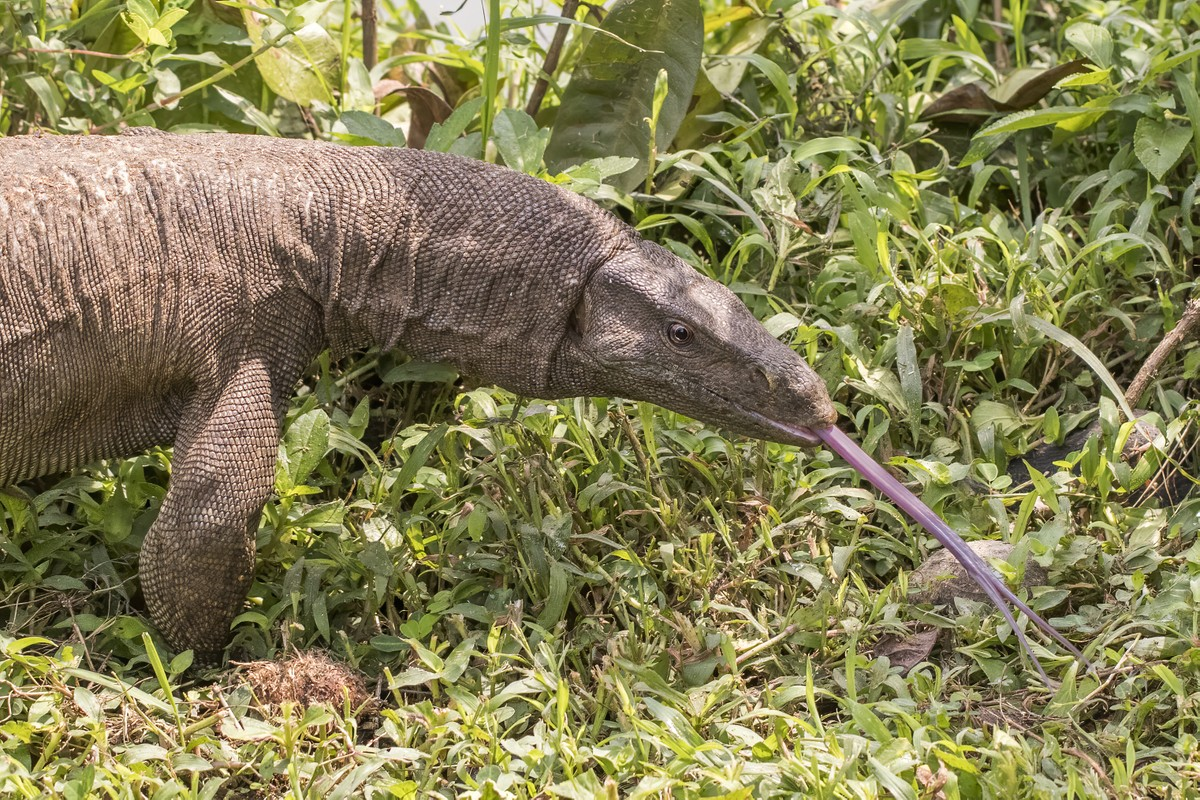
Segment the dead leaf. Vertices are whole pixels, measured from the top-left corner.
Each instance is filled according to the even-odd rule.
[[[1022,110],[1032,107],[1047,95],[1058,82],[1071,75],[1086,72],[1090,62],[1086,59],[1077,59],[1070,62],[1052,67],[1043,71],[1023,84],[1008,98],[1007,103],[1013,110]]]
[[[922,788],[922,796],[931,800],[946,800],[946,795],[942,790],[949,780],[950,774],[945,765],[939,762],[939,770],[935,773],[926,765],[922,764],[917,767],[916,774],[917,779]]]
[[[987,85],[978,81],[958,87],[942,95],[927,106],[918,117],[923,121],[935,120],[940,123],[962,125],[972,128],[982,127],[993,115],[1023,110],[1031,107],[1042,100],[1058,82],[1071,75],[1087,71],[1090,62],[1086,59],[1077,59],[1070,62],[1039,71],[1013,91],[1006,100],[997,100],[997,93],[1003,93],[1005,86],[997,87],[989,91]]]
[[[934,101],[921,112],[919,120],[924,121],[936,119],[940,123],[959,124],[974,127],[981,127],[991,115],[1012,110],[1005,105],[994,100],[987,94],[984,82],[977,81],[956,88],[946,93]]]
[[[938,632],[936,628],[929,627],[903,637],[890,634],[880,637],[874,649],[874,657],[887,657],[891,665],[900,667],[903,674],[907,674],[918,664],[928,660],[938,637]]]

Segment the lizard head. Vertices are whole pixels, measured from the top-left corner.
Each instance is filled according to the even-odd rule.
[[[607,394],[648,401],[744,435],[796,444],[816,444],[814,430],[831,427],[837,415],[822,379],[795,353],[773,337],[730,290],[701,274],[660,246],[632,237],[590,274],[554,363],[555,382],[570,385],[570,394]]]
[[[842,457],[945,546],[1001,612],[1048,685],[1049,678],[1007,605],[1012,604],[1039,628],[1086,664],[1087,660],[1075,646],[1027,606],[943,520],[834,425],[837,414],[822,380],[797,354],[774,338],[727,288],[703,276],[662,247],[631,237],[590,273],[553,362],[551,379],[568,394],[607,394],[648,401],[748,436],[793,444],[824,444]]]

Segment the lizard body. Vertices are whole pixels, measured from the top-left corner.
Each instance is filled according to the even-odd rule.
[[[821,382],[784,346],[767,335],[735,296],[589,202],[553,185],[478,161],[406,149],[358,148],[248,136],[143,134],[112,137],[19,137],[0,140],[0,416],[0,485],[166,444],[176,446],[171,486],[143,547],[140,572],[152,618],[172,643],[210,657],[221,649],[253,575],[253,533],[272,486],[279,429],[287,401],[303,369],[327,346],[340,353],[371,344],[401,349],[424,360],[451,362],[465,373],[530,397],[615,393],[650,400],[719,422],[730,412],[703,413],[717,404],[712,390],[680,389],[690,381],[700,388],[712,371],[733,371],[783,402],[790,419],[831,422],[835,414]],[[664,379],[662,355],[673,349],[665,324],[641,333],[629,321],[673,306],[680,320],[696,330],[688,369]],[[742,347],[713,361],[700,339],[716,334],[741,340]]]
[[[545,182],[482,162],[437,153],[218,134],[183,136],[136,130],[116,137],[19,137],[0,140],[0,420],[0,486],[171,443],[175,447],[170,487],[143,545],[139,571],[151,618],[174,646],[217,658],[250,586],[258,517],[273,487],[274,464],[284,410],[303,369],[325,348],[339,355],[369,344],[400,349],[420,359],[452,363],[464,374],[533,398],[614,395],[656,403],[742,434],[795,444],[828,443],[853,462],[866,457],[832,427],[836,414],[823,382],[792,350],[772,337],[733,294],[587,200]],[[1011,620],[1003,599],[1031,614],[950,529],[933,533],[963,561]],[[880,470],[866,473],[879,485],[889,477]],[[1034,614],[1042,630],[1072,647]]]

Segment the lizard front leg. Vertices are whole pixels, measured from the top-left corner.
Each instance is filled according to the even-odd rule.
[[[194,397],[177,436],[171,483],[158,516],[145,538],[140,557],[140,577],[152,620],[175,648],[194,649],[199,660],[216,661],[228,640],[231,621],[241,608],[253,578],[255,536],[262,507],[273,489],[280,420],[267,367],[260,361],[245,361],[219,391]]]

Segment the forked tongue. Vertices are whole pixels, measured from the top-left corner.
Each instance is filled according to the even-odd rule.
[[[853,467],[881,492],[929,531],[959,562],[971,578],[987,595],[1003,615],[1024,649],[1032,659],[1043,680],[1049,685],[1050,680],[1022,630],[1017,624],[1007,604],[1015,606],[1037,627],[1087,665],[1087,659],[1076,647],[1029,607],[1006,586],[986,563],[935,513],[837,427],[811,430],[815,435]]]

